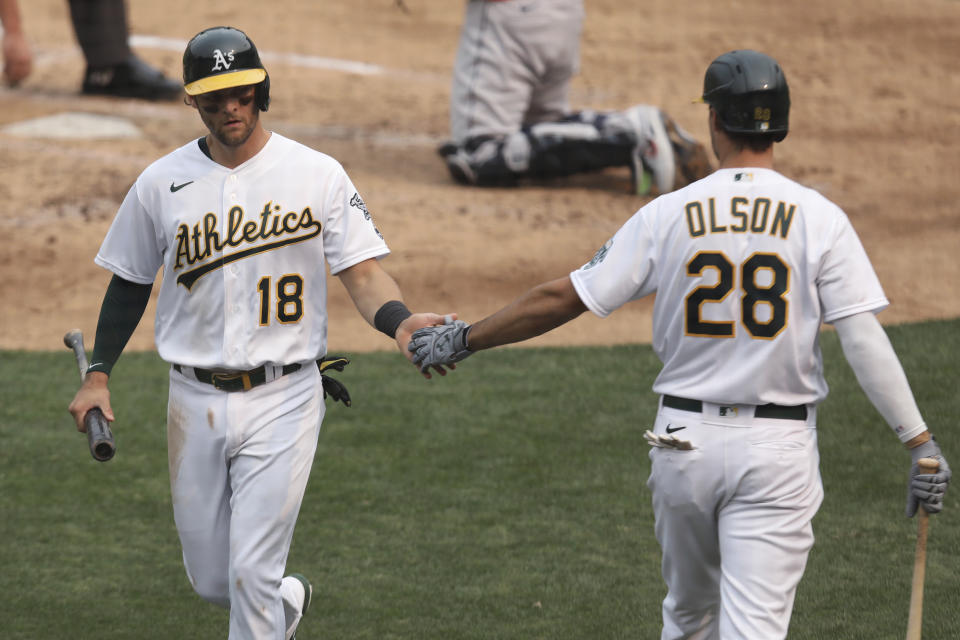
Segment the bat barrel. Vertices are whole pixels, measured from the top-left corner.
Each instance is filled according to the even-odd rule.
[[[88,442],[91,454],[97,461],[104,462],[110,460],[116,452],[115,442],[107,420],[99,408],[94,408],[88,411],[84,421],[87,431]]]
[[[94,442],[92,454],[95,459],[99,461],[106,461],[111,459],[115,453],[115,449],[106,441]]]

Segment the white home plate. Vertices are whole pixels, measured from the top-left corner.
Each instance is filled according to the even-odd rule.
[[[119,117],[77,112],[65,112],[57,114],[23,121],[11,124],[0,129],[5,134],[22,137],[66,139],[87,139],[132,138],[141,137],[141,131],[128,120]]]

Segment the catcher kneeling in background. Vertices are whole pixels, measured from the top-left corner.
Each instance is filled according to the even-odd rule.
[[[554,0],[544,2],[469,0],[454,64],[450,103],[451,141],[438,149],[453,179],[460,184],[483,186],[514,186],[525,180],[557,178],[615,167],[630,167],[632,180],[630,190],[645,195],[654,187],[661,195],[707,175],[711,169],[706,149],[662,110],[646,103],[623,110],[573,110],[568,102],[569,84],[579,66],[579,45],[584,16],[583,0]]]

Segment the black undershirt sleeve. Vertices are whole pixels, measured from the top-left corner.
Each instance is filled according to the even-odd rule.
[[[92,362],[86,372],[99,371],[109,375],[113,367],[137,326],[146,308],[152,289],[152,284],[137,284],[114,275],[107,288],[101,308],[96,334]]]

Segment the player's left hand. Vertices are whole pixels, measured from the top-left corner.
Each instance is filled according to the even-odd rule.
[[[939,513],[943,507],[943,499],[951,478],[951,470],[936,441],[932,437],[929,441],[910,450],[912,459],[908,489],[906,512],[906,517],[913,517],[917,511],[918,505],[922,504],[924,509],[931,514]],[[940,464],[937,472],[933,474],[920,474],[918,462],[921,458],[930,458],[935,460]]]

